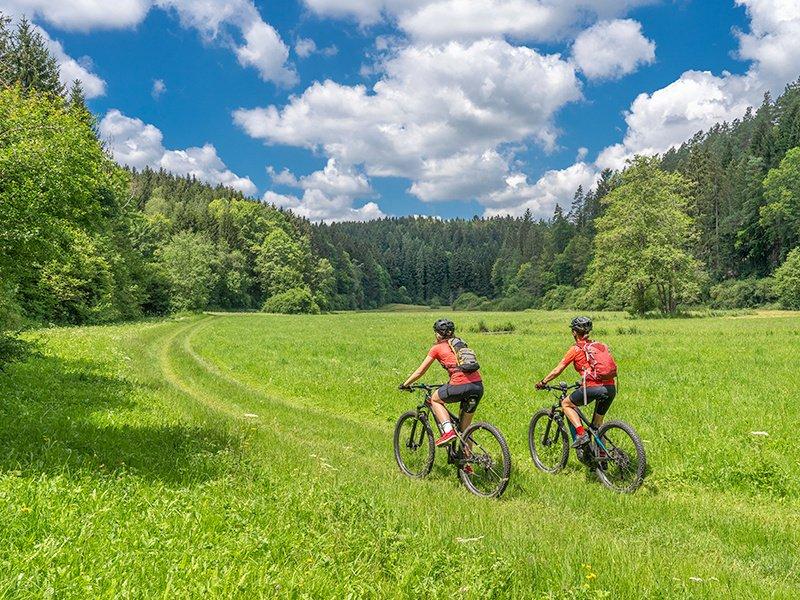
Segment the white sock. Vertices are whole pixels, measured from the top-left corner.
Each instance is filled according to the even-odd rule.
[[[442,427],[445,434],[448,433],[453,430],[453,426],[451,422],[447,421],[442,424]]]

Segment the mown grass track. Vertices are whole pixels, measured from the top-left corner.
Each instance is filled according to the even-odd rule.
[[[793,398],[795,363],[788,348],[799,346],[800,330],[790,315],[633,322],[620,315],[601,315],[597,327],[614,348],[623,370],[620,399],[611,412],[635,424],[645,440],[653,469],[644,488],[631,498],[610,494],[575,465],[555,478],[536,472],[526,451],[529,415],[547,399],[531,393],[531,381],[559,358],[567,343],[563,314],[457,315],[464,331],[480,319],[516,323],[511,336],[464,334],[479,353],[489,390],[478,414],[500,426],[510,443],[515,466],[505,499],[494,503],[469,496],[439,455],[432,477],[422,482],[405,479],[393,463],[391,435],[394,419],[414,401],[393,388],[419,362],[429,342],[430,315],[369,313],[305,317],[254,315],[213,316],[111,327],[46,331],[45,355],[0,377],[0,441],[4,449],[0,475],[0,597],[422,597],[665,598],[790,597],[800,590],[799,463],[791,441],[800,410]]]

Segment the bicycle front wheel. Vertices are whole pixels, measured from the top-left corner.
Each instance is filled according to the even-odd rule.
[[[529,448],[532,459],[536,467],[542,471],[553,474],[557,473],[566,466],[569,455],[569,441],[566,431],[551,415],[552,409],[544,408],[534,414],[529,424]]]
[[[396,460],[401,471],[406,475],[413,478],[423,478],[429,474],[433,466],[435,455],[435,444],[433,434],[427,419],[420,416],[417,411],[411,410],[401,415],[396,425],[394,433],[394,450]]]
[[[597,434],[605,449],[596,449],[595,459],[597,463],[596,473],[601,483],[606,487],[614,491],[622,493],[631,493],[637,490],[642,484],[646,469],[646,458],[644,448],[641,440],[633,428],[623,421],[608,421],[599,428]]]
[[[469,491],[478,496],[496,498],[500,497],[506,489],[511,471],[511,456],[505,439],[498,429],[489,423],[479,422],[470,426],[462,436],[463,440],[461,451],[466,458],[464,463],[459,470],[459,475],[462,482]],[[464,465],[470,465],[472,469],[472,474],[464,470]]]

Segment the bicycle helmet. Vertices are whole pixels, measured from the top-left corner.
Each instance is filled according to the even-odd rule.
[[[453,322],[447,319],[438,319],[433,326],[433,330],[438,333],[444,337],[450,337],[454,334],[455,326]]]
[[[580,316],[572,319],[570,326],[572,330],[584,335],[588,334],[592,330],[593,326],[591,318],[584,316]]]

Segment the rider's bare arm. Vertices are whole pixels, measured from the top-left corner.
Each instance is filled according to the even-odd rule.
[[[559,376],[570,363],[563,360],[539,383],[546,384],[554,379]]]
[[[402,387],[407,387],[415,382],[425,374],[428,369],[431,365],[436,359],[430,356],[426,356],[426,358],[422,362],[418,369],[411,374],[404,383]]]

